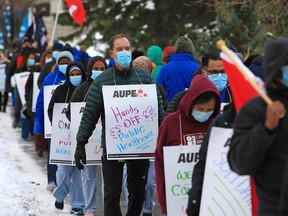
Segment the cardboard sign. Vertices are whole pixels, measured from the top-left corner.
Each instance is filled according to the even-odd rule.
[[[51,164],[72,165],[73,156],[72,151],[71,140],[70,121],[67,119],[66,114],[68,103],[55,103],[53,108],[52,133],[50,151],[50,159],[49,163]]]
[[[166,197],[167,211],[167,215],[183,216],[186,215],[186,211],[188,200],[188,192],[191,187],[191,181],[193,170],[195,165],[199,160],[199,150],[202,145],[187,145],[183,146],[165,146],[163,149],[164,161],[165,183]]]
[[[205,175],[204,179],[200,212],[200,216],[215,215],[239,216],[237,215],[252,216],[252,208],[250,186],[250,180],[249,176],[240,176],[232,171],[229,166],[227,158],[229,147],[230,139],[233,133],[233,129],[228,129],[213,127],[210,134],[209,144],[206,162]]]
[[[38,95],[40,90],[37,84],[37,81],[39,77],[40,73],[38,72],[34,72],[33,75],[33,86],[32,101],[32,112],[35,112],[36,110],[36,104]]]
[[[6,75],[5,71],[6,65],[7,64],[0,64],[0,90],[1,92],[5,91]]]
[[[19,72],[21,73],[14,74],[15,81],[18,91],[20,100],[21,100],[22,105],[26,104],[25,95],[25,86],[30,73],[31,72]]]
[[[101,142],[102,124],[100,118],[97,124],[96,123],[96,127],[93,132],[93,133],[89,139],[87,144],[85,145],[86,153],[86,165],[101,165],[101,159],[102,153]],[[71,138],[72,144],[71,142],[72,150],[72,155],[74,155],[77,143],[76,138],[77,134],[80,124],[82,116],[86,103],[87,102],[72,102],[71,104],[70,102],[71,118]]]
[[[108,160],[126,159],[145,158],[153,158],[156,145],[158,130],[158,105],[156,87],[155,83],[148,85],[130,85],[108,86],[103,86],[103,92],[106,126],[106,135],[105,133],[106,142],[107,156]]]
[[[44,86],[44,126],[45,138],[51,138],[52,128],[51,123],[49,119],[48,114],[47,112],[50,101],[53,94],[55,90],[58,86],[59,85],[46,85],[48,86]]]

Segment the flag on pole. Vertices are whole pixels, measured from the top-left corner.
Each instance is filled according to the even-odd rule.
[[[249,100],[254,97],[259,96],[259,92],[249,83],[247,79],[240,71],[229,57],[225,53],[221,52],[220,54],[226,73],[228,77],[229,86],[231,90],[233,98],[234,105],[237,113],[245,103]],[[237,62],[242,68],[245,72],[247,77],[248,75],[252,80],[254,80],[260,90],[264,93],[265,91],[265,84],[260,78],[255,76],[242,62],[234,52],[230,50],[234,56]],[[258,198],[257,198],[255,186],[253,178],[251,177],[251,189],[252,211],[252,216],[256,216],[257,214]]]
[[[63,0],[66,2],[68,9],[70,15],[78,25],[83,26],[86,16],[85,8],[84,7],[81,0]]]
[[[32,24],[30,26],[24,36],[27,36],[35,41],[37,41],[38,46],[37,47],[37,52],[42,53],[46,50],[47,44],[47,31],[41,14],[33,14]]]
[[[238,112],[240,109],[247,101],[256,96],[259,96],[259,94],[255,88],[248,82],[247,78],[243,75],[232,61],[225,53],[221,52],[220,54],[228,79],[229,86],[231,90],[236,110]],[[245,71],[247,75],[248,76],[253,80],[254,80],[263,93],[265,93],[265,85],[263,81],[258,77],[257,77],[247,68],[233,51],[231,51],[235,57],[235,58]]]

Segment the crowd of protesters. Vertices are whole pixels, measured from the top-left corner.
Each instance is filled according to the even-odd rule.
[[[260,98],[253,99],[236,115],[232,94],[219,51],[210,50],[197,56],[193,42],[188,36],[179,36],[174,45],[169,44],[162,48],[154,44],[144,51],[140,51],[134,48],[130,38],[122,33],[113,36],[109,42],[109,60],[102,56],[90,56],[67,43],[56,42],[50,46],[41,54],[37,53],[30,38],[23,38],[20,46],[12,55],[6,52],[4,46],[0,43],[0,65],[5,74],[0,94],[0,111],[6,112],[8,101],[11,100],[13,117],[12,128],[21,127],[21,139],[35,142],[35,153],[40,157],[47,157],[47,190],[51,191],[55,199],[54,207],[60,210],[64,209],[64,201],[70,193],[71,214],[90,216],[97,215],[98,195],[101,191],[104,204],[104,216],[121,216],[120,199],[123,185],[127,207],[127,216],[151,216],[155,205],[156,193],[163,215],[168,215],[164,167],[165,163],[163,150],[165,146],[191,145],[191,141],[187,137],[196,137],[192,145],[201,145],[200,158],[194,169],[186,211],[187,215],[199,215],[202,194],[208,144],[212,127],[234,128],[235,132],[232,137],[228,160],[232,170],[241,175],[253,175],[258,199],[258,215],[284,215],[287,210],[284,203],[288,198],[285,192],[285,171],[288,152],[286,135],[288,132],[286,111],[288,107],[288,39],[286,38],[269,43],[263,56],[257,55],[244,58],[233,45],[228,46],[254,74],[266,82],[268,95],[276,102],[268,105]],[[102,86],[145,85],[156,84],[158,137],[155,149],[155,158],[135,158],[123,160],[109,160],[107,149],[105,102]],[[70,122],[73,117],[70,112],[71,103],[86,102],[76,138],[75,165],[50,164],[51,137],[45,137],[45,117],[53,124],[55,104],[63,103],[68,105],[66,116]],[[100,118],[102,126],[101,146],[102,150],[101,165],[102,175],[102,188],[97,188],[97,179],[100,175],[97,171],[98,165],[86,165],[87,150],[86,146]],[[15,77],[20,73],[26,74],[27,78],[24,90],[20,90]],[[51,85],[56,85],[47,107],[45,107],[45,88]],[[35,87],[38,91],[36,101],[32,101]],[[24,99],[20,98],[23,93]]]

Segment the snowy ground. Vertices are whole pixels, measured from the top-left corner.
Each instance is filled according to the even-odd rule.
[[[0,113],[0,128],[2,129],[0,132],[0,205],[0,215],[11,216],[19,215],[20,216],[52,216],[56,215],[59,216],[70,215],[70,209],[67,204],[62,211],[55,209],[54,204],[54,199],[51,193],[46,190],[47,182],[47,178],[43,168],[39,166],[31,156],[24,152],[22,147],[28,144],[31,145],[32,142],[22,141],[20,135],[20,129],[13,129],[11,125],[12,125],[11,111],[9,106],[8,113]]]

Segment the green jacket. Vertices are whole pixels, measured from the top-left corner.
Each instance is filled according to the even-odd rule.
[[[114,66],[113,68],[109,68],[98,76],[93,82],[89,91],[87,98],[86,104],[80,124],[80,126],[77,135],[77,145],[83,145],[83,146],[87,143],[89,138],[92,134],[95,128],[95,126],[100,116],[102,121],[102,129],[101,146],[106,154],[105,129],[105,118],[104,105],[102,91],[102,85],[123,85],[140,84],[139,78],[143,84],[150,84],[154,83],[149,73],[137,67],[132,67],[128,70],[120,71]],[[157,88],[158,110],[159,126],[162,121],[164,117],[163,102],[160,94]]]

